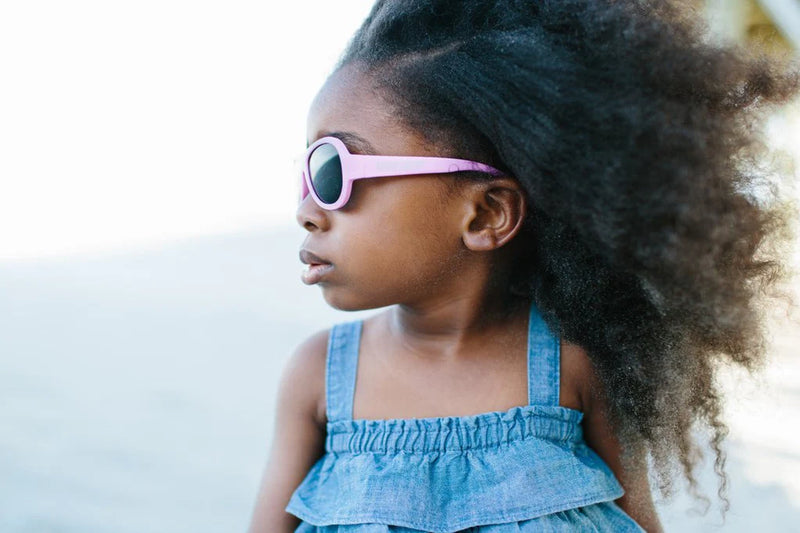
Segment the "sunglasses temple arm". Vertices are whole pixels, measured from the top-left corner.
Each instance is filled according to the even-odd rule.
[[[353,163],[357,162],[352,175],[354,179],[373,177],[386,177],[393,176],[448,173],[462,171],[475,171],[498,175],[502,173],[498,170],[481,163],[459,159],[432,157],[351,155]]]

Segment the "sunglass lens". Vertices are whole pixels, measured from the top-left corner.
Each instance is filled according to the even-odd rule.
[[[341,162],[336,148],[330,144],[322,144],[314,150],[310,157],[309,163],[311,176],[311,181],[315,192],[324,203],[333,204],[340,196],[343,182]]]

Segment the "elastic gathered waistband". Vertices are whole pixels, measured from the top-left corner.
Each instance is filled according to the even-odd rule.
[[[528,405],[515,407],[503,412],[494,412],[464,417],[450,417],[374,420],[341,420],[327,423],[326,451],[337,453],[402,452],[411,453],[442,452],[459,452],[503,446],[515,442],[534,438],[565,443],[582,441],[582,430],[580,423],[584,415],[579,411],[559,406]]]

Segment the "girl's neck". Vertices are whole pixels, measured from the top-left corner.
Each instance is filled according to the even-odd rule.
[[[498,342],[508,335],[517,336],[521,330],[527,331],[528,314],[530,307],[530,300],[518,299],[511,304],[507,302],[488,302],[466,297],[419,306],[396,305],[385,314],[387,333],[407,350],[426,358],[451,361],[470,354],[483,351],[485,345]]]

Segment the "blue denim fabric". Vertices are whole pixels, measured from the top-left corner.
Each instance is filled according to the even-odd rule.
[[[352,420],[352,410],[362,321],[334,325],[329,338],[326,373],[327,431],[324,455],[316,462],[289,501],[286,511],[302,519],[296,532],[349,533],[393,532],[418,533],[542,531],[553,532],[595,531],[640,532],[644,530],[613,502],[625,493],[608,466],[583,440],[581,424],[583,412],[559,406],[560,340],[552,334],[534,306],[529,315],[528,356],[528,405],[474,416],[378,420]]]

